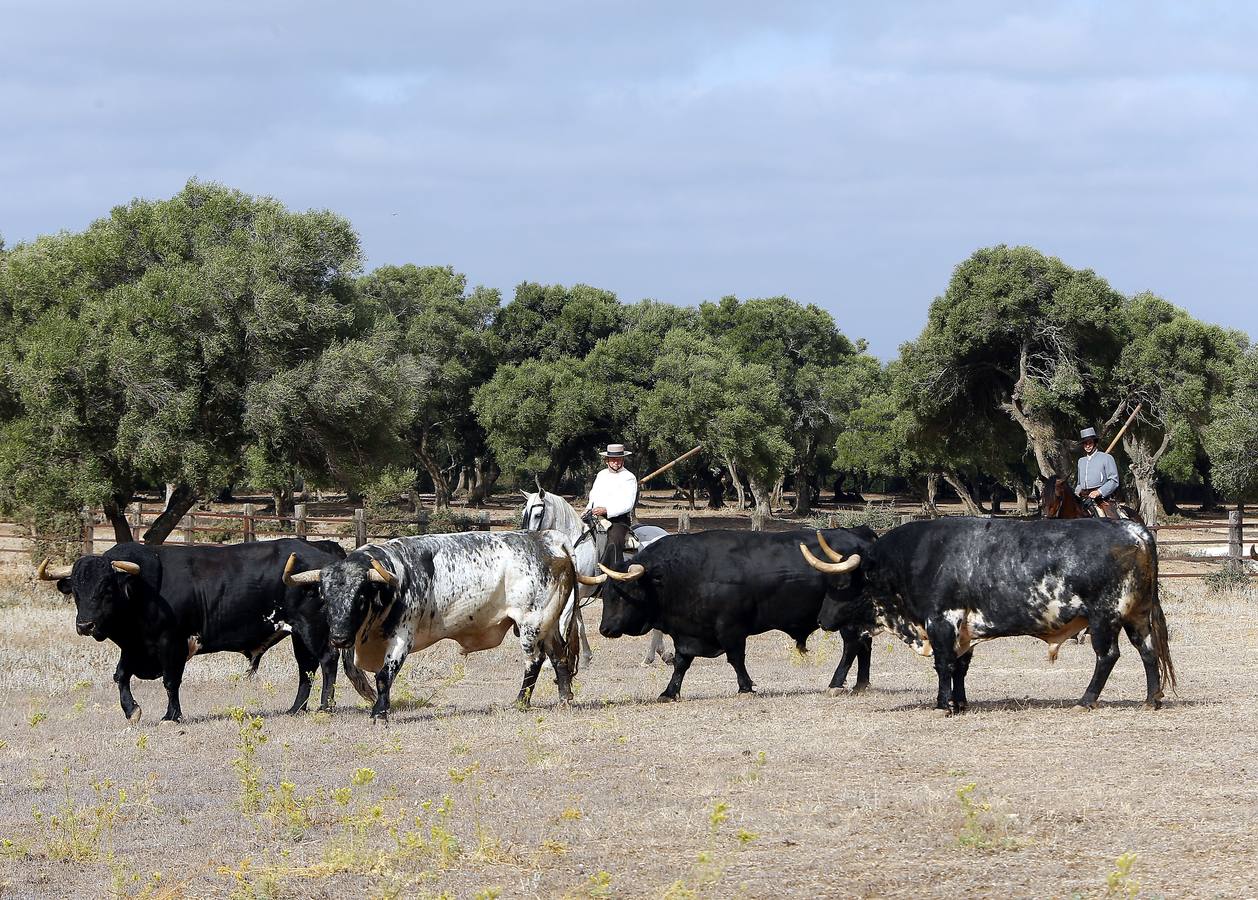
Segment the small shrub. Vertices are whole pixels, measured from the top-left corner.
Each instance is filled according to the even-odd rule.
[[[1120,897],[1132,900],[1139,894],[1139,882],[1134,879],[1133,871],[1137,858],[1136,854],[1128,852],[1119,856],[1115,862],[1115,869],[1108,874],[1106,882],[1106,897]]]
[[[880,532],[896,527],[898,523],[898,516],[893,506],[886,504],[867,503],[863,510],[839,510],[831,514],[813,517],[810,521],[810,526],[817,529],[840,528],[853,528],[864,525]]]

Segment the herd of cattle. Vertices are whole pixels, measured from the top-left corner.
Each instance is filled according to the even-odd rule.
[[[1096,657],[1094,672],[1078,706],[1094,706],[1119,655],[1119,631],[1125,631],[1145,666],[1148,707],[1159,707],[1165,683],[1176,682],[1158,590],[1157,548],[1149,531],[1133,522],[948,518],[904,524],[879,537],[867,528],[785,532],[713,531],[675,535],[641,534],[638,553],[614,568],[597,563],[594,539],[564,499],[539,492],[527,496],[520,531],[403,537],[345,552],[337,542],[288,539],[219,547],[150,546],[127,542],[54,571],[45,560],[36,573],[75,600],[78,634],[115,642],[121,651],[114,677],[124,715],[135,723],[142,713],[129,688],[132,677],[162,679],[169,701],[163,720],[181,720],[180,686],[187,661],[200,653],[243,652],[254,670],[265,651],[290,636],[300,679],[290,713],[306,709],[315,669],[323,671],[319,709],[333,706],[338,656],[353,687],[373,704],[371,717],[388,718],[390,687],[407,655],[450,637],[466,652],[495,648],[514,629],[526,660],[518,702],[527,704],[544,661],[551,662],[562,701],[568,700],[584,639],[580,608],[594,594],[603,600],[599,632],[608,639],[660,631],[674,641],[673,675],[659,699],[676,701],[693,658],[726,655],[741,693],[754,690],[744,659],[748,636],[775,630],[789,634],[801,651],[817,628],[840,632],[844,650],[828,689],[838,694],[856,661],[855,691],[869,686],[872,635],[883,626],[934,663],[939,682],[935,707],[946,715],[966,709],[965,679],[975,644],[1000,636],[1029,635],[1046,641],[1052,659],[1063,642],[1087,628]]]

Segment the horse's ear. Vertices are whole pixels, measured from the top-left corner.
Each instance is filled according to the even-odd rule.
[[[544,497],[545,493],[544,489],[540,483],[540,476],[535,474],[535,483],[539,497]]]

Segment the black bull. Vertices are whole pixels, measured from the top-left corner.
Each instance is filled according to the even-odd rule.
[[[696,656],[715,657],[723,653],[735,672],[740,693],[752,692],[754,686],[745,666],[746,639],[751,635],[774,630],[786,632],[803,651],[807,639],[819,626],[841,632],[844,653],[830,684],[835,693],[842,685],[854,659],[859,662],[855,690],[863,690],[869,684],[872,609],[860,600],[862,577],[858,569],[853,575],[824,576],[806,565],[797,548],[802,541],[821,553],[815,532],[712,531],[672,536],[649,545],[636,556],[632,565],[620,565],[621,573],[634,572],[641,565],[643,574],[634,581],[607,580],[602,587],[603,606],[600,633],[605,637],[640,636],[656,628],[672,637],[675,647],[673,677],[659,699],[677,700],[686,671]],[[866,552],[874,535],[870,530],[832,529],[821,533],[833,549],[844,556]],[[824,603],[829,615],[821,618]]]
[[[75,599],[77,633],[116,643],[121,651],[115,674],[122,710],[130,721],[138,721],[142,713],[131,692],[131,678],[162,679],[169,701],[163,720],[178,721],[182,718],[179,691],[186,663],[193,655],[224,651],[243,652],[256,668],[259,656],[291,633],[300,681],[290,713],[305,708],[311,689],[311,672],[320,667],[323,676],[320,709],[329,709],[334,697],[337,653],[330,646],[326,621],[317,588],[287,587],[283,582],[283,567],[290,554],[297,554],[297,571],[318,569],[346,555],[338,543],[285,539],[218,547],[149,546],[139,543],[119,544],[103,554],[78,558],[67,576],[56,579],[59,590]],[[40,577],[48,577],[42,565]]]
[[[938,679],[937,709],[956,713],[966,708],[965,680],[975,643],[992,638],[1019,635],[1038,637],[1049,644],[1052,659],[1063,642],[1086,627],[1090,629],[1096,658],[1093,676],[1077,705],[1093,708],[1118,658],[1120,632],[1125,631],[1143,661],[1147,685],[1146,705],[1155,708],[1161,704],[1163,680],[1175,683],[1165,619],[1158,595],[1156,545],[1151,533],[1137,523],[1090,520],[994,520],[958,517],[904,524],[881,537],[862,558],[866,594],[887,626],[924,655],[933,655]]]

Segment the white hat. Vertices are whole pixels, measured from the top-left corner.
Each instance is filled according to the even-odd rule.
[[[623,444],[608,444],[605,452],[600,450],[599,455],[606,458],[623,458],[632,455],[632,452],[626,451]]]

